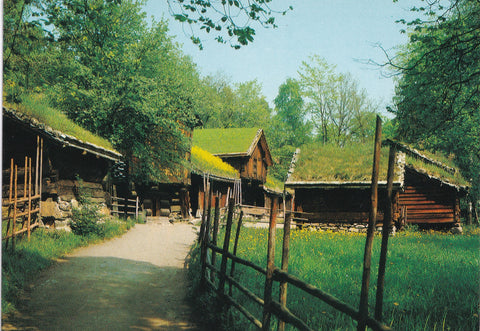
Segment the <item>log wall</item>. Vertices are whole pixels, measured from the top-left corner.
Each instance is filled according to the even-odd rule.
[[[442,186],[438,183],[422,176],[411,171],[407,171],[405,179],[406,185],[404,191],[399,192],[399,203],[398,207],[400,210],[404,209],[405,223],[422,224],[455,223],[459,222],[459,199],[457,193],[453,188],[446,186]]]

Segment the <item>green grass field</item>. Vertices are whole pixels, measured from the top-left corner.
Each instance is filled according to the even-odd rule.
[[[384,322],[396,330],[478,330],[480,262],[479,252],[480,240],[478,229],[473,229],[464,235],[456,235],[428,232],[405,231],[390,238],[384,300]],[[365,234],[355,234],[301,231],[293,230],[291,239],[289,272],[307,282],[312,284],[354,307],[358,308],[360,292]],[[289,285],[287,307],[315,330],[356,330],[356,323],[348,316],[337,312],[321,301]],[[262,266],[266,266],[266,254],[267,230],[242,228],[241,239],[239,243],[238,255]],[[237,265],[235,278],[239,279],[241,284],[254,291],[258,296],[263,297],[264,283],[264,276],[246,267]],[[374,242],[369,310],[373,316],[381,236],[377,236]],[[232,309],[224,319],[225,329],[254,330],[253,326],[238,312]],[[234,291],[234,297],[251,311],[261,320],[261,307],[247,299],[239,291]],[[282,230],[277,231],[276,265],[280,267]],[[278,282],[273,295],[278,301]],[[277,329],[275,323],[271,327]]]

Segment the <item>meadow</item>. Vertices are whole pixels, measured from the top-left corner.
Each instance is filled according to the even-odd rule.
[[[454,235],[436,232],[422,232],[410,230],[398,233],[390,238],[385,285],[383,322],[396,330],[477,330],[479,323],[479,291],[478,280],[480,276],[480,230],[472,228],[463,235]],[[293,230],[291,236],[289,273],[329,293],[353,307],[358,308],[360,293],[365,233],[320,232],[304,230]],[[288,290],[287,307],[315,330],[356,330],[356,323],[349,316],[339,313],[321,301],[289,285]],[[267,230],[247,228],[242,228],[237,255],[262,266],[266,265]],[[259,296],[263,298],[264,276],[249,268],[236,264],[235,278]],[[371,282],[369,298],[369,310],[373,316],[381,236],[376,236],[373,249]],[[223,328],[230,330],[254,330],[254,326],[233,308],[223,318]],[[249,300],[239,291],[234,290],[234,298],[261,320],[261,307]],[[276,265],[280,267],[282,230],[277,230]],[[274,297],[278,299],[278,282],[274,288]],[[287,326],[287,331],[295,328]],[[276,321],[272,325],[276,330]]]

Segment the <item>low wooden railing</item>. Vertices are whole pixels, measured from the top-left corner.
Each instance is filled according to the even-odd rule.
[[[286,288],[289,284],[322,301],[357,321],[361,318],[358,310],[316,287],[303,281],[288,273],[288,258],[290,227],[293,213],[288,213],[285,221],[282,256],[282,267],[278,268],[273,265],[275,240],[274,237],[276,221],[275,205],[270,211],[270,220],[267,267],[265,268],[254,263],[236,256],[237,247],[240,235],[242,220],[242,212],[238,219],[234,243],[233,252],[229,252],[230,240],[232,233],[234,202],[230,200],[225,228],[223,248],[218,247],[216,241],[217,235],[216,231],[219,227],[219,219],[216,215],[220,211],[216,204],[215,216],[212,231],[210,229],[210,220],[207,216],[202,224],[204,238],[200,238],[202,271],[201,282],[217,293],[218,299],[234,307],[239,311],[253,324],[261,330],[270,330],[270,317],[273,313],[280,321],[279,330],[284,330],[285,323],[291,324],[300,330],[313,330],[307,324],[290,311],[286,305]],[[235,264],[240,264],[252,269],[265,276],[265,291],[263,299],[235,280]],[[263,312],[263,322],[256,318],[253,313],[249,311],[232,297],[232,287],[237,289],[258,305]],[[365,324],[374,330],[391,330],[388,326],[368,316]],[[275,282],[280,285],[280,302],[272,299],[272,288]],[[215,263],[217,253],[221,256],[220,269]],[[227,271],[227,260],[231,260],[231,268]],[[226,287],[227,283],[231,289],[227,292]]]
[[[274,263],[275,255],[276,217],[278,209],[278,199],[272,199],[270,213],[266,269],[260,266],[236,256],[237,247],[241,229],[242,217],[242,212],[238,220],[233,252],[230,254],[229,248],[233,219],[234,199],[229,200],[223,248],[217,247],[217,233],[219,226],[219,217],[218,198],[215,203],[215,215],[213,227],[212,240],[210,240],[210,231],[211,207],[208,208],[208,213],[204,213],[200,230],[199,239],[201,250],[200,258],[201,264],[201,283],[215,291],[219,300],[234,307],[258,328],[264,330],[270,330],[271,314],[275,315],[279,320],[278,331],[284,331],[286,322],[301,330],[313,330],[308,325],[289,310],[286,304],[287,300],[287,283],[314,297],[318,298],[335,309],[349,316],[357,322],[357,331],[364,331],[367,326],[375,330],[391,330],[388,326],[381,323],[382,315],[384,280],[389,231],[391,223],[392,207],[392,193],[395,159],[395,148],[390,149],[388,168],[387,189],[388,201],[382,233],[382,242],[378,272],[375,312],[375,318],[370,317],[368,311],[368,298],[371,262],[371,255],[375,225],[377,217],[378,191],[378,180],[381,132],[381,119],[377,116],[377,122],[372,177],[372,188],[371,205],[367,230],[363,266],[362,283],[359,309],[355,308],[314,286],[303,281],[288,273],[290,233],[293,213],[287,213],[284,224],[281,268],[277,268]],[[236,280],[234,269],[236,263],[244,265],[260,273],[265,275],[264,292],[263,298],[259,297]],[[233,298],[231,288],[237,288],[262,308],[262,321],[258,320],[255,316]],[[280,296],[279,301],[274,300],[272,296],[274,282],[279,282],[280,290]],[[221,255],[220,269],[215,265],[216,253]],[[208,202],[204,196],[204,206],[211,206],[212,192],[210,192]],[[229,276],[227,273],[228,258],[232,261]],[[225,290],[226,282],[231,287],[228,295]],[[208,262],[209,250],[211,251],[211,263]],[[215,277],[218,277],[218,286],[215,286]],[[207,268],[211,271],[210,278],[207,272]]]
[[[112,197],[112,209],[111,213],[116,215],[120,217],[128,218],[130,216],[134,216],[138,220],[140,210],[139,205],[139,200],[138,195],[135,199],[131,199],[120,197]]]

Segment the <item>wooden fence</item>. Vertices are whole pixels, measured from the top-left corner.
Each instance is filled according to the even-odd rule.
[[[377,285],[377,292],[375,312],[375,318],[369,317],[368,306],[368,291],[369,285],[371,253],[376,216],[378,173],[378,162],[380,150],[380,143],[379,124],[381,129],[381,122],[377,117],[377,132],[375,148],[374,167],[372,178],[372,210],[370,214],[364,258],[364,268],[362,276],[362,285],[359,310],[314,286],[303,281],[288,273],[288,267],[290,232],[293,213],[287,212],[284,224],[281,267],[274,266],[276,231],[276,216],[278,209],[278,199],[272,199],[270,211],[267,257],[267,266],[263,267],[236,256],[242,221],[243,212],[239,214],[233,249],[230,253],[230,239],[232,232],[234,200],[230,198],[228,209],[223,247],[217,247],[217,234],[219,226],[219,217],[218,198],[215,204],[215,215],[213,225],[213,231],[211,231],[211,208],[208,208],[207,216],[203,218],[199,234],[201,269],[201,285],[210,287],[217,295],[219,301],[233,306],[258,328],[262,330],[270,330],[270,323],[272,314],[276,316],[279,320],[278,330],[283,331],[287,322],[300,330],[313,330],[306,323],[290,311],[286,305],[288,284],[297,288],[312,296],[321,300],[335,309],[349,316],[357,322],[357,330],[365,330],[366,326],[376,330],[390,330],[390,328],[380,322],[382,318],[383,288],[389,230],[391,219],[391,210],[387,210],[385,217],[382,236],[382,243]],[[239,283],[235,278],[235,264],[240,264],[250,268],[261,274],[265,277],[263,299]],[[232,295],[232,286],[237,289],[262,307],[262,321],[258,320],[252,313],[234,299]],[[393,166],[395,162],[395,153],[391,148],[389,162],[387,191],[390,199],[393,180]],[[275,282],[280,286],[280,296],[279,301],[274,300],[272,295]],[[220,269],[216,264],[217,253],[221,258]],[[228,260],[231,260],[230,272],[227,271]],[[226,290],[226,282],[230,287],[229,293]],[[204,199],[204,206],[211,205]],[[210,191],[209,198],[213,197]],[[211,271],[209,276],[207,270]]]
[[[131,199],[120,197],[112,197],[112,209],[111,213],[121,217],[127,218],[129,216],[134,216],[137,220],[139,216],[139,200],[138,195],[135,199]]]
[[[35,165],[32,165],[32,159],[26,156],[23,169],[14,163],[13,157],[10,162],[10,168],[3,173],[9,175],[8,198],[5,195],[2,200],[2,227],[5,226],[4,222],[6,222],[6,229],[4,234],[1,239],[6,241],[6,248],[11,240],[13,249],[15,246],[15,241],[16,237],[27,232],[28,239],[30,239],[31,230],[40,225],[40,206],[42,186],[43,148],[43,139],[37,138],[37,148]],[[18,182],[23,179],[23,184]]]

